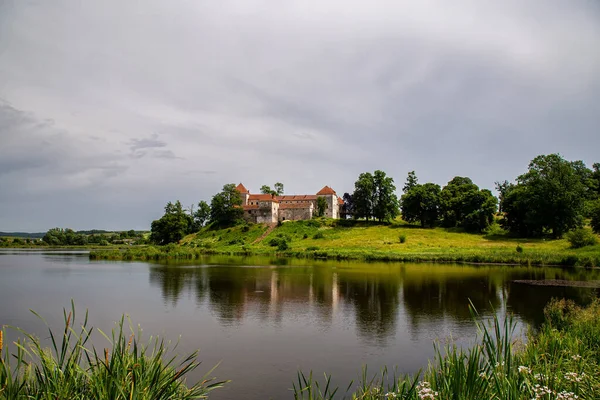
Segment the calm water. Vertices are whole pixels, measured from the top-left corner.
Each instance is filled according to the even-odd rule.
[[[403,373],[414,373],[426,366],[433,353],[432,342],[452,340],[460,344],[472,343],[475,333],[467,306],[469,298],[483,314],[513,312],[523,326],[540,324],[543,306],[551,297],[567,297],[585,304],[600,293],[595,289],[544,287],[511,283],[516,279],[552,279],[599,280],[600,271],[549,269],[514,267],[411,264],[370,264],[248,258],[208,258],[192,265],[89,261],[87,254],[14,251],[1,251],[0,256],[0,322],[43,334],[43,324],[27,310],[32,309],[44,316],[51,325],[60,325],[63,310],[73,298],[79,311],[89,309],[91,324],[108,331],[123,313],[130,315],[133,322],[142,326],[146,335],[165,335],[170,339],[181,338],[179,350],[184,353],[199,348],[202,365],[193,378],[198,378],[215,364],[222,362],[214,374],[219,378],[233,380],[226,388],[212,393],[215,399],[242,398],[246,399],[291,398],[290,388],[298,370],[313,371],[319,377],[324,372],[333,374],[335,382],[344,388],[360,374],[361,365],[368,364],[373,373],[385,364]]]

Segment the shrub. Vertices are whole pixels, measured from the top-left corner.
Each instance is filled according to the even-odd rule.
[[[278,246],[280,241],[280,239],[278,238],[273,238],[268,242],[269,246],[274,247]]]
[[[407,238],[408,237],[404,234],[401,234],[399,237],[399,242],[403,244],[404,243],[406,242]]]
[[[282,240],[281,239],[277,247],[279,251],[284,251],[289,249],[289,246],[287,242],[288,241]]]
[[[571,245],[572,248],[579,248],[587,246],[595,245],[597,243],[597,239],[595,235],[587,229],[583,228],[579,228],[572,231],[567,234],[567,239]]]
[[[319,247],[315,246],[310,246],[306,248],[306,251],[318,251],[319,249]]]
[[[524,250],[522,246],[519,244],[517,244],[516,251],[518,253],[523,253],[523,249]]]
[[[322,226],[322,222],[320,220],[312,219],[306,221],[307,226],[312,227],[313,227],[317,228]]]
[[[592,229],[595,233],[600,234],[600,200],[598,200],[595,204],[591,212],[591,220],[590,224],[592,228]]]
[[[211,391],[222,386],[226,382],[217,382],[207,374],[197,383],[189,387],[184,383],[187,376],[198,367],[197,351],[183,357],[174,356],[168,342],[158,336],[142,341],[141,330],[127,332],[125,316],[118,321],[115,328],[104,337],[109,341],[105,349],[97,349],[89,342],[93,328],[88,326],[88,316],[86,312],[83,320],[76,320],[74,304],[70,310],[64,310],[64,327],[60,329],[47,327],[52,341],[49,348],[38,337],[15,327],[23,337],[16,341],[14,349],[0,347],[0,394],[3,399],[113,399],[122,400],[134,398],[141,399],[170,399],[177,400],[206,398]],[[0,339],[4,332],[0,329]]]
[[[309,234],[305,233],[304,232],[303,239],[307,239],[308,237],[308,235]]]
[[[241,231],[244,232],[244,233],[249,231],[250,229],[251,228],[247,225],[243,225],[245,226],[242,226]]]
[[[313,239],[322,239],[324,238],[324,234],[321,232],[317,232],[314,236],[313,234]]]

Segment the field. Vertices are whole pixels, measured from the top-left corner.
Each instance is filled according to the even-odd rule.
[[[91,253],[91,258],[118,259],[191,259],[207,254],[252,255],[274,255],[305,258],[345,259],[391,261],[419,261],[497,263],[535,265],[556,265],[592,267],[600,265],[600,245],[571,249],[567,240],[531,239],[512,238],[498,230],[485,234],[473,234],[454,229],[424,229],[399,221],[389,224],[368,223],[364,221],[334,220],[287,221],[279,226],[272,227],[262,224],[241,225],[225,229],[203,228],[200,232],[187,236],[177,245],[137,248],[120,251],[95,251]]]

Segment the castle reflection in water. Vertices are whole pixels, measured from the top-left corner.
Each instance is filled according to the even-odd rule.
[[[425,328],[429,324],[446,320],[455,323],[470,322],[469,300],[482,315],[489,315],[494,310],[509,310],[525,321],[535,326],[542,322],[544,305],[553,297],[566,297],[585,304],[600,293],[597,289],[566,287],[530,286],[512,281],[532,279],[558,279],[581,280],[598,279],[600,273],[572,269],[453,265],[435,264],[367,264],[289,260],[237,259],[206,259],[204,265],[152,265],[150,272],[150,281],[153,286],[159,286],[166,304],[176,305],[182,296],[193,296],[198,304],[206,304],[222,324],[240,323],[246,318],[257,319],[265,323],[276,324],[285,316],[291,318],[309,313],[315,316],[315,323],[327,326],[336,315],[353,315],[359,335],[369,338],[382,339],[395,333],[397,319],[401,316],[405,318],[412,333]]]

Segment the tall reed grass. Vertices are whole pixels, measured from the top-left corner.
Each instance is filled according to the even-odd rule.
[[[482,399],[503,400],[600,400],[600,300],[595,301],[585,309],[579,308],[571,302],[554,300],[545,309],[546,322],[538,332],[529,332],[526,345],[515,334],[515,322],[510,315],[500,320],[497,316],[485,323],[471,306],[480,341],[474,346],[465,350],[454,345],[435,346],[435,356],[424,373],[413,376],[389,376],[387,369],[369,379],[365,367],[358,385],[350,384],[344,395],[330,385],[331,377],[326,375],[324,383],[320,383],[310,374],[299,373],[297,381],[293,386],[295,400],[316,400],[342,398],[372,400],[395,399],[418,400],[478,400]]]
[[[75,318],[75,308],[72,302],[70,311],[64,310],[64,328],[59,331],[48,328],[50,346],[45,348],[39,338],[18,328],[13,328],[22,336],[10,346],[1,340],[6,337],[5,327],[0,333],[0,399],[42,399],[46,400],[69,399],[105,399],[128,400],[175,399],[179,400],[206,398],[211,391],[224,385],[226,381],[218,381],[210,377],[214,368],[205,375],[203,380],[188,387],[185,376],[198,367],[197,352],[181,357],[173,355],[177,345],[170,349],[170,343],[159,337],[152,337],[143,342],[140,328],[135,331],[129,323],[129,335],[125,326],[125,317],[121,318],[117,325],[108,335],[100,331],[108,342],[108,346],[99,350],[90,343],[93,328],[88,327],[88,312],[80,324]]]

